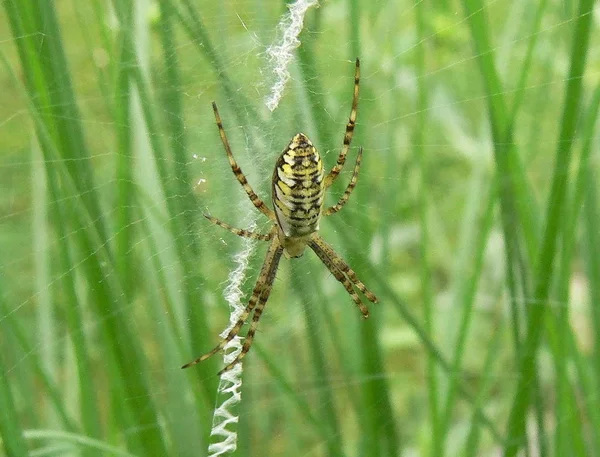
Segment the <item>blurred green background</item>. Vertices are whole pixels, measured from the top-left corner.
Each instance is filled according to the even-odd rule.
[[[305,132],[320,150],[328,168],[336,162],[350,108],[355,57],[361,58],[362,74],[357,128],[346,169],[326,200],[335,204],[349,179],[359,145],[365,150],[358,186],[343,211],[322,221],[321,232],[380,299],[365,322],[345,291],[311,252],[296,261],[283,260],[254,345],[244,362],[242,402],[230,408],[240,421],[228,427],[238,434],[236,456],[600,456],[600,241],[597,172],[600,49],[593,1],[327,1],[308,9],[281,105],[271,114],[263,104],[275,81],[266,49],[283,37],[278,24],[287,10],[285,2],[164,0],[66,1],[4,0],[0,17],[0,360],[0,456],[208,456],[214,407],[228,397],[217,394],[220,355],[185,371],[178,367],[215,346],[230,313],[223,296],[243,241],[204,220],[205,211],[239,227],[255,222],[264,231],[269,224],[253,207],[230,171],[209,104],[217,101],[234,153],[253,187],[267,202],[274,161],[296,132]],[[263,260],[266,245],[253,247],[242,290],[247,301]]]

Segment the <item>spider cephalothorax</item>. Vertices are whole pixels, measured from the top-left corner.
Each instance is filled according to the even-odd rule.
[[[345,205],[357,182],[363,150],[359,149],[351,180],[342,196],[336,204],[323,210],[324,194],[338,176],[345,162],[354,131],[357,110],[360,74],[360,64],[357,58],[355,70],[353,102],[343,141],[343,145],[336,163],[330,172],[325,176],[320,155],[306,135],[299,133],[294,136],[277,160],[272,179],[272,195],[274,211],[268,208],[252,189],[233,156],[216,104],[213,101],[213,109],[220,136],[233,172],[256,208],[272,221],[273,226],[267,235],[236,228],[209,215],[205,215],[210,221],[240,236],[270,242],[262,268],[248,304],[239,319],[228,334],[214,349],[182,367],[186,368],[206,359],[223,349],[229,341],[238,335],[243,325],[252,313],[252,321],[241,351],[235,360],[224,368],[220,373],[227,371],[240,362],[250,349],[259,320],[269,296],[281,256],[300,257],[307,246],[311,248],[334,276],[344,287],[360,310],[365,319],[370,314],[353,287],[355,287],[364,294],[369,301],[376,303],[377,299],[358,278],[356,274],[336,252],[318,234],[320,218],[337,212]]]

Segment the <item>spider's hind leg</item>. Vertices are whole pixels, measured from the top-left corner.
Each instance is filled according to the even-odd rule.
[[[266,284],[257,304],[255,307],[250,328],[246,334],[242,348],[240,352],[235,359],[221,370],[217,373],[220,375],[230,370],[241,361],[250,350],[259,321],[271,291],[271,284],[267,288]]]
[[[184,369],[192,366],[209,358],[220,351],[234,338],[238,335],[242,327],[250,314],[254,308],[256,303],[256,299],[251,299],[238,320],[228,334],[228,335],[221,340],[220,343],[207,353],[182,366],[181,368]]]
[[[337,254],[333,248],[322,239],[316,232],[309,243],[311,248],[335,276],[335,272],[329,265],[333,265],[343,272],[348,279],[364,294],[367,299],[373,303],[377,303],[378,299],[364,284],[357,276],[350,266]],[[346,286],[342,280],[338,279],[343,284]]]
[[[242,359],[249,350],[256,327],[259,318],[265,303],[269,295],[283,249],[277,238],[273,238],[268,250],[258,279],[255,285],[250,299],[248,304],[237,321],[227,335],[209,352],[182,366],[182,368],[187,368],[192,366],[209,358],[223,349],[234,337],[238,335],[242,327],[256,306],[258,313],[254,313],[252,324],[241,352],[234,362],[233,362],[220,372],[221,373],[230,369]]]
[[[241,237],[243,237],[257,240],[268,241],[272,239],[274,234],[272,231],[268,234],[262,234],[247,230],[234,227],[224,222],[217,218],[205,213],[204,216],[206,218],[211,222]]]
[[[255,292],[258,288],[260,282],[261,290],[257,304],[254,308],[254,311],[250,328],[247,333],[241,351],[233,361],[219,372],[220,375],[227,371],[231,370],[236,364],[240,363],[245,356],[250,350],[259,321],[267,301],[270,295],[280,259],[283,251],[283,249],[277,240],[271,246],[276,246],[273,252],[269,251],[259,279],[256,287]],[[253,300],[256,295],[253,293]]]

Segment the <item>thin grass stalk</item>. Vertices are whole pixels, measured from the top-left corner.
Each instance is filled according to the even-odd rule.
[[[514,104],[512,112],[508,112],[503,94],[504,93],[495,64],[493,48],[489,41],[487,21],[484,6],[479,0],[467,0],[463,2],[480,70],[486,91],[491,130],[494,143],[494,154],[498,177],[502,227],[503,227],[510,301],[514,325],[513,330],[515,347],[518,347],[519,336],[516,332],[519,313],[517,306],[519,294],[519,283],[526,294],[529,282],[528,275],[529,261],[535,253],[536,239],[533,228],[535,224],[530,219],[534,202],[520,159],[514,146],[512,126],[517,114],[518,105]],[[524,65],[521,79],[525,78],[528,67]]]
[[[200,53],[206,57],[225,92],[226,97],[233,106],[233,112],[236,117],[239,124],[244,125],[250,120],[255,123],[259,123],[258,128],[267,128],[262,123],[260,117],[250,102],[241,92],[237,90],[219,54],[216,50],[198,11],[194,5],[188,0],[182,0],[182,7],[177,3],[172,0],[161,0],[162,9],[169,9],[177,18],[190,38],[191,42],[197,46]]]
[[[419,340],[423,345],[427,353],[432,355],[440,367],[450,378],[454,376],[451,363],[443,356],[440,350],[430,337],[428,333],[409,309],[408,305],[401,299],[387,282],[384,275],[378,273],[378,268],[367,259],[369,258],[363,257],[364,271],[366,275],[366,280],[373,284],[373,290],[377,290],[383,298],[379,300],[393,306],[395,310],[399,315],[416,334]],[[486,415],[481,408],[477,408],[474,412],[498,442],[501,443],[505,440],[497,428],[495,422]],[[348,232],[344,231],[340,223],[331,217],[330,222],[337,228],[341,239],[345,240],[345,246],[349,248],[360,245],[356,236],[351,236]],[[457,386],[458,393],[469,403],[473,405],[475,400],[474,396],[466,386],[465,382],[459,379]]]
[[[365,383],[363,412],[370,416],[370,423],[375,434],[373,438],[379,442],[375,445],[382,448],[381,455],[397,456],[400,451],[400,443],[397,426],[393,411],[391,395],[387,378],[383,374],[385,372],[381,347],[377,338],[379,326],[375,315],[361,325],[361,341],[363,360],[362,358],[363,369],[362,378],[369,380]],[[371,452],[372,448],[367,447],[369,456],[377,454]]]
[[[132,67],[136,61],[136,54],[134,40],[134,10],[133,1],[127,0],[113,2],[120,24],[118,31],[118,41],[117,82],[114,88],[115,123],[117,132],[117,145],[118,151],[116,169],[117,188],[116,203],[115,257],[118,277],[129,278],[134,270],[133,256],[128,255],[134,239],[133,209],[136,198],[133,175],[134,166],[133,145],[136,140],[135,133],[132,127],[131,118],[135,116],[134,109],[135,104],[132,104]],[[123,288],[127,301],[132,301],[134,281],[123,281]]]
[[[0,409],[0,442],[5,451],[6,455],[12,457],[27,457],[29,454],[28,448],[23,435],[23,431],[19,424],[21,423],[19,414],[15,406],[15,399],[9,381],[9,377],[5,367],[4,354],[0,354],[0,404],[3,406]]]
[[[322,420],[327,426],[329,439],[326,444],[328,455],[340,457],[344,455],[340,443],[340,439],[341,435],[338,415],[335,405],[333,394],[333,389],[330,383],[330,377],[326,367],[325,356],[323,352],[325,346],[321,336],[323,332],[315,317],[315,305],[311,295],[309,294],[305,283],[298,278],[304,277],[299,273],[297,264],[294,262],[290,264],[292,272],[291,277],[292,285],[303,304],[306,326],[306,331],[309,336],[308,341],[312,358],[314,373],[314,379],[320,380],[321,384],[319,390],[319,402],[322,413]]]
[[[74,419],[69,416],[62,401],[61,394],[54,380],[46,370],[40,358],[40,354],[36,349],[35,345],[28,340],[27,332],[22,328],[22,324],[16,317],[12,310],[9,310],[5,302],[0,299],[0,314],[2,317],[1,321],[7,320],[6,325],[14,335],[21,347],[23,352],[33,359],[31,364],[36,373],[36,377],[41,380],[43,389],[49,396],[55,412],[62,422],[63,426],[72,431],[76,429],[75,423]],[[28,101],[28,96],[27,91],[10,66],[4,54],[0,53],[0,57],[13,83],[21,93],[24,99]],[[82,397],[82,406],[81,413],[84,420],[90,417],[87,413],[87,405],[94,405],[93,397],[90,396],[91,401],[85,401]],[[89,379],[89,376],[83,375],[80,379],[82,394],[84,394],[87,386],[90,385],[83,379]],[[60,237],[64,242],[63,249],[60,250],[61,256],[67,255],[69,246],[66,242],[66,237]],[[76,352],[81,347],[75,338],[74,343]],[[70,281],[72,274],[64,276],[64,281]],[[32,113],[36,111],[31,102],[29,107]],[[87,430],[92,433],[93,427]],[[86,349],[81,352],[86,355]],[[72,308],[67,308],[68,312]],[[6,290],[4,287],[0,290]],[[65,289],[69,293],[69,289]]]
[[[566,342],[575,367],[577,372],[577,386],[581,391],[582,404],[589,419],[590,423],[588,430],[591,436],[586,441],[588,451],[594,451],[589,455],[598,456],[600,448],[597,444],[599,440],[598,433],[600,429],[600,412],[597,406],[597,393],[600,389],[600,382],[595,376],[594,367],[589,363],[589,359],[580,352],[573,330],[566,333]],[[573,420],[578,419],[575,416]]]
[[[198,275],[196,261],[189,256],[188,247],[184,245],[184,238],[178,235],[184,232],[173,196],[175,193],[170,184],[169,171],[166,167],[166,149],[157,136],[151,132],[158,132],[158,125],[154,109],[155,103],[151,98],[148,84],[141,72],[136,68],[134,72],[145,122],[150,133],[149,138],[163,194],[165,198],[167,210],[169,217],[170,230],[179,260],[183,268],[185,277],[189,278],[184,289],[185,305],[189,323],[188,327],[190,335],[191,346],[195,353],[201,351],[199,345],[204,335],[209,334],[205,311],[203,307],[198,305],[203,302],[201,293],[197,285],[202,282]],[[201,384],[205,404],[212,404],[211,398],[217,387],[215,378],[210,376],[216,371],[216,365],[214,361],[208,361],[189,371],[197,374],[200,379],[206,379]]]
[[[600,253],[599,243],[600,239],[598,235],[598,219],[600,216],[600,206],[597,195],[598,189],[594,180],[598,178],[595,170],[585,167],[585,178],[583,190],[585,192],[584,203],[583,219],[585,238],[585,252],[584,256],[586,269],[589,285],[589,301],[590,313],[589,320],[592,331],[593,339],[593,346],[592,355],[590,358],[591,365],[594,371],[596,378],[600,380],[600,362],[596,359],[600,354],[600,310],[598,305],[600,296],[600,285],[595,281],[600,280],[600,261],[595,256]],[[596,401],[595,404],[600,404],[600,401]]]
[[[487,352],[481,371],[483,378],[476,397],[476,405],[482,407],[489,393],[496,378],[493,374],[493,367],[500,349],[504,330],[503,325],[498,325],[491,336]],[[471,423],[463,451],[462,455],[465,457],[474,457],[479,456],[481,428],[480,420],[473,414],[471,419]]]
[[[312,426],[317,433],[321,436],[322,440],[327,441],[331,439],[328,425],[323,418],[319,417],[314,414],[314,409],[306,400],[305,396],[300,394],[297,388],[295,388],[292,382],[286,378],[280,368],[260,345],[260,341],[253,344],[253,352],[257,353],[263,363],[265,364],[267,371],[273,379],[279,389],[287,395],[291,399],[297,410]]]
[[[369,429],[374,433],[370,440],[373,445],[367,445],[368,455],[375,457],[379,455],[396,456],[401,452],[396,423],[391,402],[388,380],[381,374],[385,373],[381,346],[378,337],[380,328],[375,315],[359,325],[361,338],[362,358],[362,377],[368,381],[363,385],[364,404],[362,413],[366,415]],[[349,35],[350,41],[349,60],[353,61],[362,55],[361,24],[361,18],[364,6],[357,0],[349,0],[350,18],[350,30]],[[348,252],[354,253],[354,249]]]
[[[529,310],[526,340],[523,344],[518,370],[521,375],[511,409],[507,427],[510,440],[504,448],[504,457],[514,457],[520,448],[524,445],[526,433],[525,420],[531,399],[531,390],[535,375],[536,357],[539,343],[541,339],[544,319],[554,271],[554,259],[560,232],[560,221],[565,215],[564,203],[568,184],[567,179],[572,153],[572,144],[575,138],[582,88],[582,76],[584,72],[591,28],[591,11],[594,4],[593,0],[582,0],[579,5],[579,13],[574,30],[569,75],[566,88],[564,106],[557,145],[556,160],[548,203],[546,221],[538,258],[533,299],[533,307]]]
[[[51,223],[57,228],[59,243],[59,250],[58,263],[61,271],[68,272],[61,279],[60,283],[68,306],[64,306],[64,312],[73,346],[77,369],[80,410],[80,416],[82,423],[82,431],[91,438],[101,438],[101,431],[97,393],[97,387],[94,381],[93,364],[89,349],[88,334],[84,331],[85,320],[79,306],[71,306],[81,302],[76,291],[76,270],[72,267],[77,264],[73,256],[73,248],[70,244],[66,226],[60,222],[65,220],[64,207],[58,204],[52,214]],[[61,196],[54,194],[59,191],[51,184],[51,194],[55,200]],[[49,179],[56,176],[53,169],[48,168],[46,172]],[[88,449],[85,455],[92,455],[93,449]]]
[[[595,90],[587,112],[586,121],[582,136],[584,139],[576,184],[575,186],[576,192],[572,207],[574,212],[581,208],[586,192],[594,192],[598,189],[588,188],[588,183],[593,183],[593,173],[590,167],[590,155],[592,151],[594,138],[600,110],[600,84]],[[600,290],[598,290],[598,281],[600,281],[600,268],[597,264],[598,259],[594,257],[587,257],[594,264],[588,264],[590,268],[588,273],[590,278],[590,298],[593,334],[595,339],[594,343],[597,355],[600,349],[600,319],[597,308],[593,304],[598,302],[594,300],[600,297]],[[594,443],[593,447],[596,451],[596,455],[600,455],[600,401],[591,402],[592,393],[583,386],[588,384],[582,381],[587,378],[581,369],[579,372],[579,379],[584,391],[584,398],[590,398],[584,404],[591,423],[590,431],[591,437],[590,441]],[[590,242],[593,234],[597,232],[595,226],[598,222],[593,220],[593,215],[585,215],[589,222],[587,234]],[[596,380],[600,381],[600,366],[594,356],[592,366],[596,375]],[[575,227],[570,227],[564,237],[569,240],[574,240]],[[563,330],[570,333],[569,321],[568,316],[560,319],[564,324]],[[574,346],[575,360],[581,360],[582,358],[576,346]],[[593,210],[584,205],[585,211]]]
[[[123,304],[118,284],[111,275],[112,256],[109,252],[103,223],[98,211],[99,206],[87,158],[87,150],[81,142],[83,137],[75,100],[67,78],[68,70],[66,66],[52,4],[44,3],[34,16],[44,25],[43,32],[52,34],[52,40],[45,40],[46,46],[33,47],[29,39],[17,40],[21,48],[21,55],[29,91],[32,96],[30,101],[36,105],[32,112],[45,159],[60,177],[64,190],[50,189],[55,201],[69,201],[75,217],[67,219],[72,240],[83,255],[81,262],[84,277],[96,287],[90,291],[95,309],[101,319],[105,333],[118,362],[121,376],[128,380],[126,384],[128,397],[132,399],[130,406],[140,424],[155,423],[159,420],[144,379],[139,349],[123,317]],[[160,435],[153,430],[142,428],[137,435],[129,435],[130,445],[147,455],[164,454],[166,449]],[[31,5],[25,2],[16,5],[9,1],[8,6],[12,17],[21,18],[20,14]],[[35,32],[23,36],[38,37]],[[106,320],[109,316],[119,316],[110,321]],[[20,25],[19,19],[14,19],[13,24]],[[43,52],[52,52],[51,59]],[[65,65],[61,68],[57,68],[58,62]],[[52,183],[56,177],[52,176],[48,181]],[[68,160],[54,161],[58,157]]]
[[[431,268],[429,253],[431,246],[429,242],[429,227],[428,214],[429,210],[427,188],[429,180],[428,161],[424,150],[425,132],[427,128],[427,119],[425,115],[428,104],[426,81],[424,77],[426,73],[426,55],[427,49],[424,45],[426,12],[425,3],[422,1],[417,4],[415,9],[417,30],[415,54],[415,62],[417,78],[417,121],[413,136],[413,143],[420,174],[419,205],[420,237],[420,265],[421,285],[423,297],[423,306],[424,328],[430,335],[434,334],[435,323],[433,317],[434,294],[430,278]],[[442,434],[439,413],[438,372],[433,356],[428,353],[427,362],[427,375],[428,401],[431,436],[430,453],[432,457],[436,455],[436,449],[440,449],[442,445]]]
[[[206,449],[210,429],[204,425],[210,423],[209,411],[204,408],[205,414],[199,417],[196,409],[200,409],[195,401],[189,402],[192,390],[187,377],[183,376],[181,370],[173,362],[181,358],[185,352],[180,330],[176,322],[165,320],[163,303],[165,299],[159,292],[161,288],[168,280],[164,275],[164,266],[159,257],[151,254],[157,251],[153,237],[148,237],[145,247],[145,253],[144,258],[148,259],[143,266],[146,272],[145,277],[149,279],[145,282],[149,289],[149,310],[156,325],[157,342],[160,346],[160,360],[159,365],[164,371],[166,389],[162,403],[166,420],[165,428],[168,429],[171,440],[171,453],[180,457],[194,457],[198,455],[198,449]]]
[[[514,134],[514,128],[517,123],[529,77],[531,72],[534,53],[539,36],[539,31],[542,24],[542,20],[548,4],[548,0],[540,0],[540,3],[535,10],[535,15],[530,33],[525,56],[516,87],[512,106],[508,113],[507,126],[503,143],[513,150],[516,147],[512,141]],[[520,219],[523,224],[525,234],[525,239],[528,241],[526,245],[531,247],[528,251],[529,263],[530,265],[534,253],[533,248],[537,248],[539,241],[539,236],[536,228],[540,219],[540,212],[533,197],[533,193],[526,187],[526,180],[522,174],[515,184],[521,189],[517,194],[530,196],[524,201],[522,208],[525,208],[520,213]]]
[[[178,59],[173,27],[174,12],[166,8],[164,2],[160,2],[161,11],[160,34],[167,82],[161,98],[165,111],[170,134],[170,151],[173,156],[176,187],[174,191],[177,202],[178,213],[184,220],[184,231],[181,235],[185,237],[184,245],[188,248],[190,258],[199,259],[202,254],[199,241],[196,234],[198,230],[197,223],[198,210],[199,204],[192,191],[190,185],[192,181],[189,174],[189,157],[186,151],[187,141],[186,129],[184,123],[184,117],[182,95],[183,91],[180,68]]]
[[[548,4],[547,0],[542,0],[536,11],[528,41],[526,55],[519,76],[513,103],[508,115],[508,124],[503,142],[513,148],[515,147],[512,141],[514,130],[521,107],[526,86],[533,62],[533,52],[537,43],[542,18]],[[511,328],[515,353],[518,353],[521,339],[521,321],[519,308],[516,304],[521,302],[520,297],[528,296],[529,275],[521,277],[522,292],[517,295],[519,289],[516,278],[517,271],[512,263],[507,263],[507,272],[508,289],[510,293],[510,305],[512,324]],[[527,245],[537,245],[539,241],[535,227],[540,218],[538,210],[534,199],[528,198],[527,211],[521,211],[522,220],[526,235],[525,239],[530,241]],[[507,255],[508,259],[514,258],[521,259],[521,272],[529,271],[530,267],[522,264],[523,257],[517,255],[518,251],[512,244],[508,244],[506,249],[516,251]],[[522,195],[528,194],[531,196],[531,192],[526,189],[518,193]],[[532,253],[530,248],[528,256],[531,260]],[[520,183],[525,184],[525,180],[521,178]]]
[[[570,325],[569,296],[572,258],[575,248],[576,233],[584,198],[586,202],[585,207],[584,227],[588,242],[586,252],[592,254],[587,256],[588,276],[599,278],[594,254],[597,250],[594,239],[596,234],[597,206],[594,198],[596,190],[590,175],[594,173],[589,167],[589,159],[600,106],[600,86],[597,87],[589,106],[582,135],[583,142],[573,194],[567,207],[571,213],[564,221],[563,237],[564,241],[559,264],[557,299],[558,307],[550,317],[548,334],[553,353],[553,358],[556,382],[556,396],[554,450],[555,455],[563,455],[569,452],[575,452],[581,456],[585,455],[585,448],[583,424],[579,419],[580,415],[577,399],[577,384],[571,383],[568,371],[568,361],[579,358],[577,347],[572,348],[562,342],[573,337]],[[598,443],[598,432],[592,425],[589,441]],[[590,414],[590,408],[585,408],[589,421],[593,421],[594,413]],[[590,289],[592,293],[596,287],[595,280],[590,280]],[[585,376],[578,372],[578,378]],[[576,354],[569,353],[574,349]],[[600,445],[592,448],[600,449]],[[590,404],[585,400],[584,405]]]
[[[337,360],[340,362],[341,373],[336,375],[346,380],[352,379],[358,375],[359,366],[352,352],[348,351],[349,341],[342,332],[346,333],[347,327],[341,328],[332,315],[328,299],[321,287],[313,289],[317,297],[316,302],[321,303],[319,312],[323,317],[327,331],[330,337]],[[358,417],[361,417],[360,392],[360,388],[349,382],[346,386],[348,393],[348,399]]]
[[[36,143],[33,140],[31,157],[32,161],[31,174],[32,204],[32,222],[31,226],[32,244],[32,249],[34,253],[35,284],[36,308],[36,333],[40,342],[39,348],[40,360],[48,374],[52,376],[55,383],[60,370],[56,345],[52,343],[57,336],[57,329],[58,323],[56,317],[57,313],[56,304],[52,296],[53,289],[46,286],[51,283],[51,264],[50,260],[51,236],[51,230],[48,223],[48,195],[42,156]],[[54,418],[52,414],[48,414],[47,401],[38,402],[38,414],[51,422]]]
[[[529,296],[529,281],[525,275],[528,269],[526,260],[522,253],[520,237],[518,233],[514,232],[514,228],[521,224],[515,224],[514,215],[518,214],[514,209],[519,208],[523,219],[529,221],[524,224],[528,258],[534,258],[536,241],[531,228],[532,224],[529,218],[532,213],[521,205],[517,206],[514,202],[534,202],[526,195],[531,195],[523,185],[527,182],[522,177],[522,170],[516,155],[507,153],[514,152],[512,147],[508,146],[508,152],[502,145],[512,145],[512,129],[519,101],[518,96],[515,104],[512,115],[507,124],[505,115],[506,109],[501,97],[501,89],[492,58],[487,50],[491,48],[488,42],[485,20],[483,18],[483,7],[480,2],[472,1],[464,1],[482,72],[488,91],[493,136],[496,141],[495,145],[496,157],[500,175],[503,183],[501,196],[503,221],[507,251],[510,284],[513,288],[511,293],[511,297],[516,297],[515,282],[511,275],[513,261],[517,265],[521,276],[520,280],[525,296]],[[538,423],[538,446],[543,456],[545,452],[546,444],[542,411],[543,405],[541,401],[535,401]],[[515,302],[511,300],[513,310],[512,314],[516,317],[519,313],[514,308]],[[524,80],[528,62],[527,60],[520,80]],[[514,170],[512,184],[508,179],[510,170]],[[538,383],[537,375],[533,375],[530,382]],[[518,349],[518,335],[515,334],[515,344]],[[513,192],[522,197],[515,200]],[[534,45],[530,41],[529,54]],[[502,137],[504,132],[506,136]]]
[[[0,299],[0,313],[5,321],[4,325],[13,334],[20,347],[22,353],[27,354],[32,367],[35,372],[36,379],[40,380],[43,391],[50,397],[52,407],[61,421],[63,426],[69,430],[73,431],[77,429],[76,422],[69,414],[66,409],[62,399],[61,393],[51,377],[45,370],[35,346],[28,340],[27,333],[19,320],[15,318],[4,301]],[[5,371],[10,372],[11,368],[5,367]]]
[[[113,446],[109,445],[104,442],[79,434],[68,432],[52,430],[25,430],[24,435],[28,441],[33,441],[40,440],[45,442],[50,441],[56,441],[73,444],[72,448],[95,451],[97,455],[121,457],[135,457],[135,454],[130,453]],[[50,452],[43,452],[44,448],[38,451],[40,455],[55,455]]]
[[[519,282],[526,293],[528,286],[527,272],[528,268],[528,260],[535,252],[534,238],[530,216],[536,212],[530,211],[533,200],[520,160],[512,143],[512,127],[520,101],[518,97],[511,113],[507,111],[500,80],[495,67],[494,57],[489,39],[484,6],[478,0],[465,0],[464,6],[484,84],[486,89],[495,156],[498,169],[502,222],[505,239],[507,263],[507,271],[511,306],[515,331],[519,313],[516,307],[518,294],[516,272],[519,276]],[[530,66],[527,60],[521,71],[520,80],[524,81]],[[525,238],[522,238],[516,228],[521,226],[518,220],[523,220]],[[513,337],[518,348],[518,331]],[[529,54],[533,46],[533,41],[529,42]],[[461,352],[457,352],[459,361]]]
[[[600,353],[600,316],[599,303],[600,291],[600,285],[594,281],[600,280],[600,260],[595,256],[600,254],[600,238],[598,234],[600,213],[600,205],[598,201],[598,188],[594,180],[598,178],[598,173],[592,169],[586,167],[585,171],[583,211],[582,218],[584,233],[584,258],[589,287],[589,319],[592,335],[592,349],[589,362],[596,379],[600,381],[600,363],[595,359]],[[596,396],[587,400],[597,408],[600,402]],[[568,313],[564,318],[568,323]]]
[[[462,279],[458,293],[456,303],[463,308],[463,312],[459,327],[455,350],[452,362],[453,367],[452,374],[446,395],[446,399],[440,413],[440,438],[439,447],[435,448],[435,455],[440,456],[444,455],[446,448],[445,440],[451,427],[452,412],[456,403],[455,399],[459,383],[463,357],[466,349],[466,341],[475,303],[477,287],[482,273],[485,250],[494,221],[494,211],[498,189],[497,177],[488,187],[483,202],[481,214],[469,225],[475,225],[477,230],[473,244],[472,256],[466,256],[472,259],[472,264],[462,269],[471,273]]]
[[[570,455],[582,457],[591,456],[586,449],[582,417],[583,413],[577,403],[577,395],[576,386],[570,382],[567,363],[571,360],[571,355],[567,352],[572,348],[564,344],[567,329],[563,329],[564,325],[561,320],[564,315],[560,308],[567,308],[567,300],[563,304],[559,303],[559,308],[557,315],[549,318],[556,322],[546,330],[549,340],[553,340],[552,344],[552,351],[556,382],[554,389],[556,393],[554,414],[556,418],[553,437],[553,455]],[[564,278],[559,276],[561,283],[560,297],[565,295]],[[565,265],[561,261],[561,268]]]
[[[97,195],[93,171],[84,137],[78,105],[72,85],[61,35],[53,3],[41,3],[24,1],[21,6],[28,4],[31,24],[35,29],[27,31],[43,38],[30,57],[35,60],[41,74],[34,87],[30,84],[27,89],[33,94],[46,93],[46,99],[37,106],[56,142],[64,146],[58,150],[65,161],[63,165],[68,172],[86,210],[92,217],[92,224],[103,240],[107,240],[107,231]],[[34,97],[34,104],[39,98]]]
[[[502,85],[495,64],[493,49],[489,39],[485,6],[478,0],[464,0],[463,3],[487,97],[489,118],[494,146],[494,155],[498,174],[501,218],[505,241],[507,264],[509,268],[521,266],[526,267],[517,269],[524,284],[528,283],[527,267],[535,254],[534,222],[529,219],[536,212],[531,209],[534,201],[533,195],[527,181],[521,161],[513,144],[513,134],[510,122],[514,122],[517,112],[515,108],[510,114],[507,108]],[[513,289],[510,293],[511,297],[518,297],[517,291]],[[525,65],[523,73],[528,71]],[[522,228],[522,232],[517,229]]]

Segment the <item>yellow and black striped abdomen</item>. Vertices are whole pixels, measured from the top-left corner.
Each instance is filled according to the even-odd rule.
[[[273,204],[279,225],[285,237],[295,238],[304,237],[318,230],[323,203],[324,187],[324,179],[323,165],[319,153],[307,137],[301,133],[294,136],[277,161],[273,176],[272,191]]]

